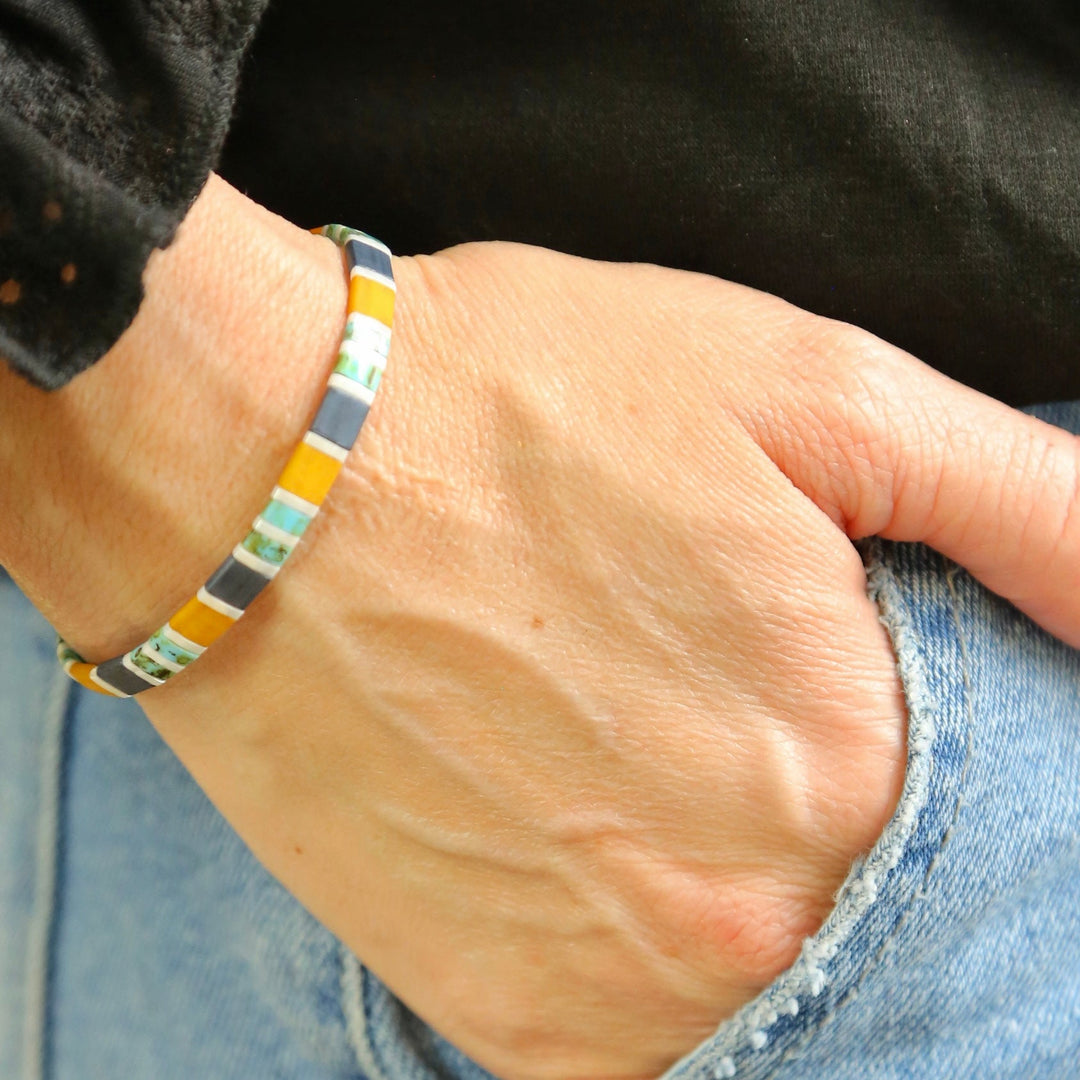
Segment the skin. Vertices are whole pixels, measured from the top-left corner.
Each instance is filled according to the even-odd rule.
[[[955,384],[870,336],[737,285],[653,266],[600,264],[522,246],[488,243],[394,263],[400,294],[391,363],[357,450],[289,568],[190,673],[139,699],[151,720],[263,863],[422,1016],[505,1080],[639,1080],[659,1074],[786,967],[826,914],[853,858],[873,845],[893,810],[903,778],[905,709],[894,661],[850,539],[872,534],[931,542],[1071,643],[1080,644],[1077,457],[1074,439]],[[177,609],[246,530],[316,405],[340,337],[346,296],[339,252],[211,180],[170,248],[150,260],[146,301],[134,324],[103,362],[56,395],[43,395],[0,370],[0,455],[10,513],[0,515],[0,559],[65,636],[93,660],[128,649]]]

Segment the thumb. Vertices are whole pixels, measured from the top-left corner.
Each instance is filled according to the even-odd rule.
[[[874,534],[901,541],[922,541],[965,567],[978,579],[1070,645],[1080,648],[1080,441],[1070,433],[1022,413],[943,376],[909,356],[855,330],[858,343],[843,376],[818,385],[811,408],[793,411],[802,430],[773,461],[854,539]]]

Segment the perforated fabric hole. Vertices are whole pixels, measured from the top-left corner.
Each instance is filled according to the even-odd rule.
[[[233,107],[240,59],[268,0],[115,0],[104,18],[97,5],[58,0],[43,5],[0,2],[0,180],[0,359],[44,389],[58,388],[105,354],[132,321],[142,298],[142,273],[153,249],[167,247],[218,156]]]

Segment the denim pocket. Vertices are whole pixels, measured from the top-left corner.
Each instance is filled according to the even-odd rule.
[[[852,869],[830,916],[791,968],[667,1074],[665,1080],[718,1080],[729,1077],[781,1080],[990,1077],[1054,1080],[1074,1073],[1080,1058],[1080,654],[1053,639],[962,571],[925,547],[874,541],[865,550],[869,583],[894,642],[910,716],[907,778],[897,812],[873,850]]]
[[[863,548],[869,587],[893,640],[909,713],[908,752],[904,789],[893,817],[873,850],[855,864],[837,896],[836,905],[819,931],[805,942],[797,961],[759,996],[722,1025],[716,1034],[666,1074],[669,1079],[703,1078],[846,1075],[788,1070],[816,1041],[829,1038],[825,1032],[859,995],[867,976],[887,953],[907,919],[946,834],[951,808],[956,804],[963,774],[963,649],[945,630],[950,621],[943,565],[933,553],[872,541]],[[923,560],[923,572],[905,579],[906,568],[896,564],[905,557]],[[934,627],[935,650],[927,651],[927,627]],[[854,1059],[860,1077],[864,1058]],[[830,1060],[830,1071],[843,1064]]]

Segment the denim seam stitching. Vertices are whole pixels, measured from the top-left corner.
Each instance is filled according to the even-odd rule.
[[[368,1011],[366,989],[367,975],[366,970],[359,960],[344,944],[339,944],[339,953],[341,960],[341,1004],[346,1023],[346,1037],[356,1063],[366,1080],[393,1080],[381,1066],[371,1035],[371,1018]]]
[[[41,742],[42,758],[39,767],[40,782],[38,826],[35,848],[34,912],[27,929],[27,983],[23,1035],[23,1080],[42,1080],[50,1073],[49,1020],[51,982],[55,966],[53,953],[57,928],[60,842],[63,790],[63,774],[67,721],[73,684],[66,676],[61,680],[54,675],[44,707]]]
[[[976,724],[974,709],[968,643],[960,615],[960,608],[954,580],[961,571],[959,566],[951,565],[945,576],[950,604],[950,613],[953,620],[960,652],[962,680],[964,695],[964,711],[967,721],[964,758],[959,774],[956,799],[950,819],[937,850],[927,871],[926,880],[953,837],[964,801],[969,770],[973,755],[973,743]]]

